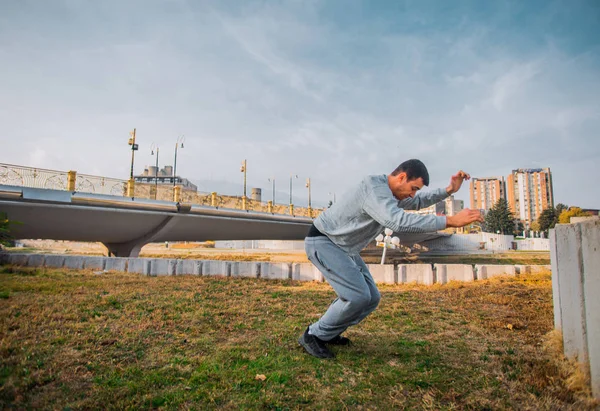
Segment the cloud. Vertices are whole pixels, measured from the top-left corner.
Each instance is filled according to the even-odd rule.
[[[267,178],[274,176],[283,182],[292,173],[311,178],[314,198],[327,199],[331,191],[340,194],[366,174],[388,173],[406,158],[420,158],[429,166],[433,186],[447,184],[448,177],[461,167],[475,176],[506,175],[514,168],[545,165],[554,171],[555,201],[600,208],[600,195],[581,183],[581,175],[598,172],[600,153],[596,130],[600,127],[600,50],[591,11],[582,5],[572,8],[566,21],[557,10],[567,5],[563,2],[542,7],[509,1],[480,4],[458,2],[444,10],[424,4],[348,2],[194,2],[164,1],[83,3],[66,1],[50,7],[38,2],[14,3],[0,18],[0,57],[5,75],[0,78],[0,161],[128,178],[131,156],[127,142],[129,129],[137,128],[140,147],[135,163],[136,173],[156,160],[150,154],[151,141],[161,146],[161,165],[172,164],[177,135],[186,134],[186,148],[178,153],[178,170],[187,178],[240,182],[239,162],[248,159],[249,185],[269,189]],[[458,197],[467,200],[469,192],[464,188]]]

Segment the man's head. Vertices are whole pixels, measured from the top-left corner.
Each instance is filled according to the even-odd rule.
[[[388,177],[388,184],[393,194],[399,201],[415,195],[423,186],[429,186],[429,176],[426,166],[419,160],[415,159],[411,159],[400,164]]]

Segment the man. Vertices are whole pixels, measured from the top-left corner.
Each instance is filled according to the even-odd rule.
[[[424,193],[418,191],[429,184],[429,175],[425,166],[420,160],[412,159],[402,163],[389,175],[378,175],[366,177],[339,201],[319,215],[310,229],[305,241],[305,247],[308,258],[323,274],[338,296],[319,320],[308,327],[299,340],[300,345],[310,354],[319,358],[334,358],[333,354],[326,345],[347,345],[351,341],[341,335],[347,328],[357,324],[374,311],[380,300],[380,294],[368,269],[358,253],[387,227],[398,233],[407,232],[431,232],[451,227],[461,227],[476,221],[483,221],[480,211],[466,209],[453,216],[422,215],[407,213],[403,210],[415,210],[435,204],[459,190],[464,180],[470,180],[469,174],[460,171],[452,177],[448,187]]]

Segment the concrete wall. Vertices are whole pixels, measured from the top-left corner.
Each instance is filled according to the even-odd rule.
[[[49,255],[8,253],[0,254],[0,264],[8,264],[20,266],[77,269],[86,269],[105,272],[120,271],[154,276],[173,275],[194,275],[244,277],[274,279],[291,279],[303,281],[324,281],[323,275],[311,263],[232,262],[216,260],[207,260],[131,258],[122,258],[53,254]],[[447,264],[423,264],[387,265],[369,264],[368,268],[377,283],[388,284],[414,283],[428,285],[436,283],[443,284],[452,281],[473,281],[477,279],[484,279],[498,275],[516,275],[550,270],[550,266],[508,265],[481,265]]]
[[[559,224],[550,233],[555,328],[562,330],[565,357],[577,360],[590,376],[593,395],[600,400],[600,297],[600,227],[600,220],[590,220],[575,224]]]
[[[304,241],[266,240],[232,240],[230,241],[215,241],[215,248],[220,249],[259,249],[282,250],[304,250]]]
[[[516,241],[517,246],[517,250],[528,251],[550,251],[550,246],[549,239],[543,238],[528,238],[522,240]]]

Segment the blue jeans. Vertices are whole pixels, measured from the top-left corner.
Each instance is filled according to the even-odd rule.
[[[350,255],[337,246],[327,236],[307,237],[305,241],[305,249],[309,260],[321,271],[328,283],[332,286],[338,297],[333,302],[322,317],[315,323],[310,325],[310,333],[325,341],[329,340],[344,332],[349,326],[356,325],[369,315],[378,306],[380,299],[380,294],[366,265],[359,255]]]

